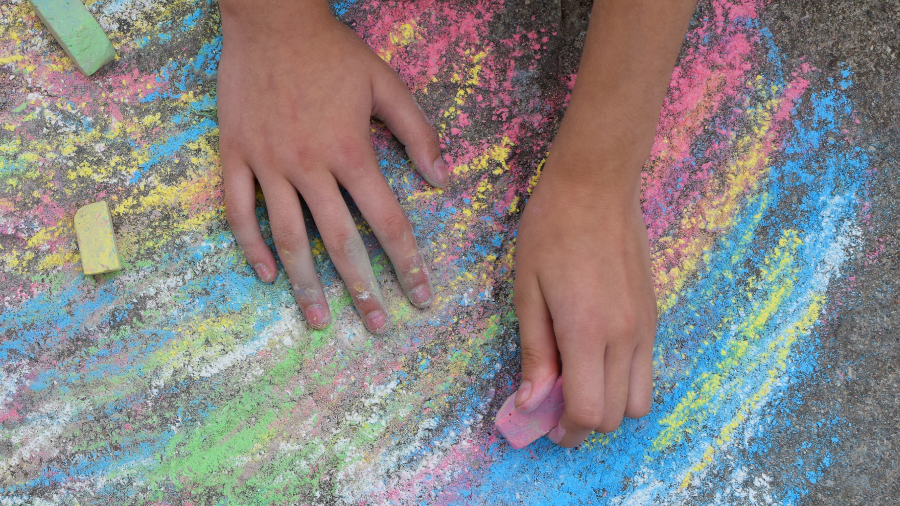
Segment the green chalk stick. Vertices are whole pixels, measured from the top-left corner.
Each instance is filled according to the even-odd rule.
[[[30,0],[38,16],[83,74],[90,75],[115,57],[115,51],[107,36],[96,20],[80,0]]]

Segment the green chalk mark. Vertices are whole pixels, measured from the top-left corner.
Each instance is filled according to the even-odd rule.
[[[115,57],[115,51],[107,36],[94,17],[79,0],[30,0],[39,18],[60,44],[82,73],[89,76]]]
[[[15,108],[14,107],[13,112],[18,113],[24,111],[28,105],[28,101],[24,102]]]

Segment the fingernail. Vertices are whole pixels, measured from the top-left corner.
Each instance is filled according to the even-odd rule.
[[[546,435],[547,437],[556,444],[559,444],[561,440],[565,434],[565,430],[560,426],[562,425],[558,425]]]
[[[427,282],[419,285],[410,291],[410,298],[413,304],[419,307],[424,307],[429,305],[431,301],[431,292]]]
[[[516,409],[521,409],[522,405],[528,401],[531,396],[532,390],[532,384],[529,380],[524,380],[521,384],[516,394],[515,401]]]
[[[381,333],[387,328],[387,320],[385,314],[380,310],[376,310],[369,313],[366,317],[366,326],[374,333]]]
[[[308,324],[315,329],[319,330],[325,328],[328,324],[330,319],[330,315],[327,309],[321,305],[315,304],[308,307],[306,311],[306,316]]]
[[[449,180],[449,171],[446,164],[440,156],[434,161],[433,168],[433,176],[436,182],[440,187],[446,186]]]
[[[254,267],[260,279],[267,283],[269,282],[270,277],[271,273],[267,266],[263,263],[257,263]]]

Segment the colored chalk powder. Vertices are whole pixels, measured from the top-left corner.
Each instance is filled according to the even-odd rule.
[[[115,57],[115,51],[106,34],[97,21],[80,0],[30,0],[35,11],[45,26],[60,44],[82,73],[89,76]]]
[[[557,425],[564,411],[564,404],[562,384],[562,378],[559,378],[551,391],[542,403],[533,411],[529,413],[518,411],[515,407],[515,393],[509,396],[495,417],[495,425],[514,449],[520,449],[545,435]]]
[[[84,206],[78,210],[75,216],[75,229],[85,275],[91,275],[115,271],[121,269],[112,225],[107,204],[102,201]]]
[[[368,335],[317,233],[313,241],[315,263],[335,315],[325,331],[307,330],[285,275],[274,286],[258,282],[222,215],[223,189],[212,93],[222,46],[219,11],[203,2],[90,1],[116,29],[116,53],[133,55],[100,70],[106,79],[83,79],[55,47],[28,2],[0,3],[0,53],[5,58],[3,92],[27,114],[7,114],[0,163],[0,361],[0,487],[13,503],[34,504],[49,496],[59,503],[222,503],[322,504],[695,505],[712,490],[722,504],[770,503],[788,506],[813,501],[828,477],[852,465],[845,451],[857,427],[840,416],[802,417],[797,408],[834,385],[823,363],[845,364],[828,346],[860,280],[851,273],[879,257],[852,258],[865,243],[895,251],[875,238],[887,209],[877,198],[883,157],[869,153],[873,126],[854,101],[867,95],[847,66],[818,70],[800,58],[808,47],[794,43],[786,55],[764,0],[718,0],[697,11],[666,98],[651,161],[642,171],[643,202],[660,307],[654,356],[654,409],[640,420],[626,419],[613,435],[593,434],[575,449],[558,448],[544,438],[516,451],[493,425],[520,364],[519,331],[512,315],[516,226],[553,138],[573,77],[562,63],[555,19],[532,19],[522,2],[335,0],[331,7],[396,69],[439,130],[455,182],[439,193],[413,176],[402,146],[385,132],[371,135],[380,168],[409,218],[438,292],[429,311],[414,310],[397,283],[390,260],[353,208],[384,293],[392,332],[376,339]],[[79,206],[107,199],[117,241],[123,241],[122,270],[103,282],[73,274],[73,217]],[[270,240],[271,217],[256,204],[265,239]],[[772,448],[803,459],[774,460]]]

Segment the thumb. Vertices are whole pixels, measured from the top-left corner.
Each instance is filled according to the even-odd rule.
[[[442,159],[440,146],[437,133],[415,101],[406,85],[397,73],[386,64],[382,64],[380,72],[376,72],[373,78],[373,110],[372,115],[382,120],[405,147],[407,154],[423,178],[433,186],[443,188],[448,184],[450,170]]]
[[[526,413],[532,411],[542,403],[554,386],[559,375],[558,351],[550,313],[539,286],[538,280],[531,276],[517,274],[514,289],[514,300],[520,329],[522,380],[515,399],[516,409]]]

